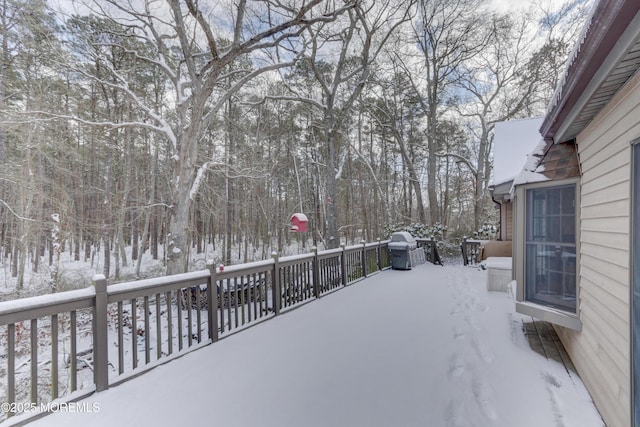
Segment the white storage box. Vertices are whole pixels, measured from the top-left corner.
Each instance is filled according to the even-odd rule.
[[[512,257],[488,257],[483,263],[487,270],[487,291],[509,292],[509,284],[512,280]]]

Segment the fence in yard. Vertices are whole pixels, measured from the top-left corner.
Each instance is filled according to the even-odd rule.
[[[219,268],[209,265],[206,270],[159,278],[109,285],[102,275],[95,276],[91,288],[0,303],[0,383],[1,421],[23,412],[38,412],[46,403],[75,400],[96,391],[100,391],[192,350],[215,341],[224,336],[334,291],[391,265],[387,241],[377,242],[307,254]]]

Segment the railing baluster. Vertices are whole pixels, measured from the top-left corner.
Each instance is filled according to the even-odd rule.
[[[300,268],[300,264],[293,264],[292,269],[294,277],[293,281],[295,284],[294,288],[296,297],[295,298],[295,302],[300,302],[302,299],[301,290],[302,292],[302,286],[300,274],[301,269]]]
[[[167,308],[167,324],[168,334],[167,332],[168,340],[168,353],[170,356],[173,352],[173,330],[172,307],[172,295],[171,290],[165,293],[165,297]]]
[[[212,261],[207,261],[207,267],[210,273],[207,284],[207,314],[209,338],[212,342],[217,342],[219,337],[217,320],[218,300],[218,295],[216,289],[216,283],[217,283],[215,266]]]
[[[283,267],[280,271],[280,278],[279,282],[282,289],[280,307],[287,307],[291,292],[291,286],[287,276],[288,271],[288,267]]]
[[[196,286],[195,290],[196,306],[196,313],[197,335],[197,340],[199,344],[202,340],[201,332],[202,330],[201,307],[202,302],[201,299],[201,291],[200,286]]]
[[[258,292],[260,292],[260,287],[259,276],[254,273],[251,277],[251,280],[253,280],[252,284],[253,284],[252,288],[253,292],[253,320],[257,320],[259,316],[258,309],[258,300],[259,296]]]
[[[144,322],[145,354],[145,365],[150,363],[150,327],[149,304],[149,295],[143,297],[144,318]]]
[[[156,338],[157,352],[156,350],[157,359],[161,359],[162,355],[162,341],[161,308],[161,295],[156,293],[155,298],[156,320]]]
[[[218,285],[217,278],[214,284],[215,287],[213,291],[217,293],[218,297],[218,301],[219,319],[219,329],[222,334],[225,330],[225,325],[224,316],[227,303],[227,298],[225,294],[224,285],[224,280],[220,280]]]
[[[272,301],[274,314],[277,315],[280,313],[281,301],[281,297],[282,289],[280,281],[281,270],[280,268],[278,256],[276,252],[272,252],[272,257],[274,261],[274,265],[272,273],[272,290],[273,296]]]
[[[239,323],[238,306],[238,299],[239,301],[238,294],[238,284],[237,277],[234,277],[233,283],[234,283],[233,289],[234,291],[234,318],[235,322],[234,327],[237,328]]]
[[[300,302],[304,300],[304,283],[302,273],[302,264],[298,263],[293,266],[294,267],[296,286],[295,286],[297,298],[296,296],[296,302]]]
[[[300,284],[301,282],[300,288],[301,300],[304,301],[309,298],[308,291],[308,283],[307,278],[308,266],[308,262],[304,262],[299,264]]]
[[[307,292],[308,298],[311,298],[313,294],[312,293],[312,285],[313,265],[314,265],[313,261],[311,261],[307,263],[306,279],[307,281]]]
[[[250,286],[250,275],[241,275],[239,279],[241,288],[241,307],[242,305],[241,320],[243,325],[250,322],[250,307],[251,303]]]
[[[11,404],[15,403],[16,398],[15,381],[15,323],[10,323],[7,328],[8,334],[7,338],[8,340],[7,369],[7,373],[8,379],[7,384],[8,388],[7,393],[8,402],[7,403]],[[10,410],[8,416],[14,415]]]
[[[288,278],[287,282],[289,283],[290,288],[289,305],[294,305],[297,301],[297,287],[296,268],[295,264],[287,268],[288,274]]]
[[[54,313],[51,317],[51,377],[52,382],[51,387],[51,391],[52,399],[57,399],[59,390],[58,389],[58,315]]]
[[[118,372],[121,376],[124,372],[124,349],[123,316],[123,302],[119,301],[117,304],[117,315],[118,353]]]
[[[188,326],[187,324],[188,338],[187,336],[188,347],[192,346],[193,331],[192,318],[192,297],[191,288],[187,287],[185,290],[187,297],[186,296],[187,303],[186,307],[187,313],[187,318]]]
[[[324,287],[325,281],[325,260],[319,260],[318,277],[319,278],[318,283],[319,292],[318,293],[320,296],[325,291]]]
[[[319,299],[320,295],[320,284],[319,280],[320,274],[319,270],[320,268],[320,263],[318,257],[318,252],[317,247],[314,246],[312,249],[314,256],[312,262],[312,283],[314,296]]]
[[[176,290],[177,314],[177,319],[178,323],[177,327],[178,345],[178,351],[182,351],[183,347],[183,302],[186,297],[183,290]]]
[[[259,302],[260,318],[264,315],[266,311],[266,302],[265,300],[267,296],[267,291],[266,286],[267,278],[266,273],[259,273],[259,298],[260,298]]]
[[[75,310],[70,312],[70,367],[71,375],[70,382],[71,392],[77,391],[77,315]]]
[[[231,312],[232,308],[231,279],[227,279],[226,284],[226,292],[227,296],[226,300],[227,320],[228,320],[227,329],[231,331],[232,325],[232,314]]]
[[[38,390],[38,359],[37,355],[38,351],[38,338],[37,319],[31,319],[30,323],[31,351],[31,403],[37,403],[38,401],[37,388]]]
[[[134,297],[131,301],[131,326],[132,330],[131,334],[132,352],[132,365],[133,369],[136,369],[138,365],[137,348],[137,340],[138,336],[137,327],[137,302]]]
[[[243,326],[246,322],[245,311],[245,292],[246,290],[244,280],[243,281],[244,276],[240,276],[239,283],[240,289],[240,293],[241,315],[241,321]]]
[[[293,305],[296,301],[296,295],[297,295],[296,291],[295,270],[295,265],[285,268],[285,275],[286,277],[284,283],[287,283],[289,291],[288,297],[289,305]]]

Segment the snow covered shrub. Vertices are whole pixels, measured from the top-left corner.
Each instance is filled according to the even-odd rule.
[[[438,222],[432,226],[419,223],[414,223],[409,225],[397,224],[388,224],[383,227],[383,238],[388,239],[394,232],[403,231],[409,232],[414,238],[432,238],[437,241],[442,241],[444,237],[444,234],[448,229]]]
[[[497,225],[493,223],[489,223],[485,222],[480,229],[473,233],[473,239],[484,240],[497,240],[497,233],[498,229]]]

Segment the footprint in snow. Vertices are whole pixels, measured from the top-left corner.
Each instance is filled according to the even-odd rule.
[[[447,407],[445,411],[445,425],[448,427],[472,427],[469,421],[469,418],[461,401],[452,401]]]
[[[472,345],[474,349],[480,358],[486,363],[492,363],[494,359],[494,356],[492,352],[483,341],[479,340],[477,337],[473,337],[472,341]]]
[[[478,405],[487,418],[494,421],[498,419],[498,413],[494,401],[493,394],[484,378],[479,375],[475,375],[472,381],[472,391]]]
[[[554,375],[547,372],[541,372],[541,375],[547,384],[548,386],[552,386],[556,388],[560,388],[561,387],[561,383],[560,382]]]
[[[483,313],[489,311],[490,307],[484,304],[480,303],[476,303],[475,308],[478,312],[482,312]]]
[[[465,364],[464,360],[462,356],[457,354],[450,359],[449,368],[449,378],[455,378],[460,377],[465,371]]]
[[[557,427],[563,427],[565,426],[563,413],[562,409],[564,405],[563,404],[562,400],[559,396],[558,391],[561,387],[560,381],[553,375],[547,372],[541,372],[541,374],[544,379],[546,383],[546,388],[551,402],[554,419]]]
[[[465,336],[465,334],[462,328],[458,326],[455,326],[453,329],[453,336],[455,340],[459,340],[464,338]]]
[[[478,323],[477,319],[467,314],[464,318],[467,323],[474,331],[478,332],[483,331],[481,327]]]

